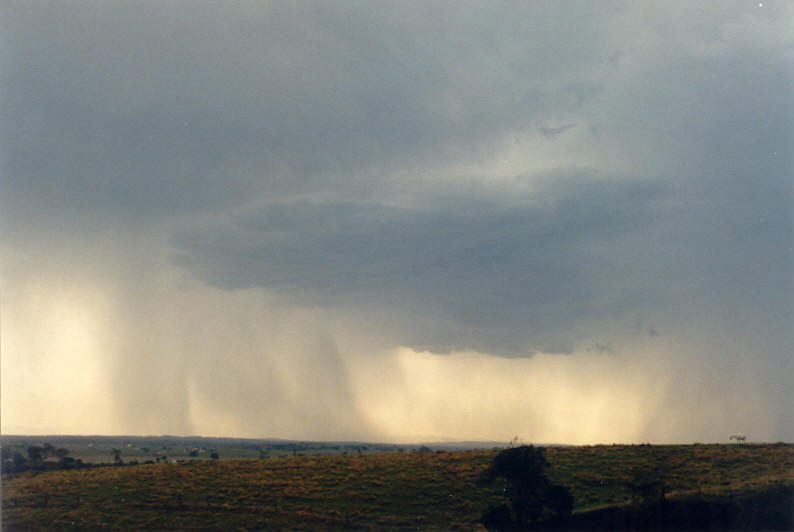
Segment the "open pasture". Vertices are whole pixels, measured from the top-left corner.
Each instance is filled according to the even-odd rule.
[[[126,528],[130,529],[237,530],[274,529],[476,530],[484,507],[502,500],[501,485],[479,486],[476,480],[497,453],[494,449],[450,452],[395,452],[372,454],[273,457],[249,460],[199,460],[176,463],[24,473],[3,479],[3,530]],[[551,479],[569,488],[575,499],[574,513],[580,516],[632,503],[631,480],[639,472],[652,472],[664,481],[667,500],[697,497],[705,500],[738,501],[775,490],[790,494],[794,484],[794,446],[788,444],[748,445],[625,446],[550,447],[545,450]],[[760,516],[750,514],[748,523]]]

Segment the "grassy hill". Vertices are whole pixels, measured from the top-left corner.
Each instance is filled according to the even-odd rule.
[[[490,503],[502,502],[501,485],[477,486],[477,477],[490,463],[497,450],[447,452],[392,452],[388,453],[266,458],[253,460],[206,461],[24,473],[3,479],[3,530],[29,530],[63,528],[101,529],[105,528],[223,530],[281,529],[476,530],[481,513]],[[794,446],[787,444],[747,445],[629,446],[599,446],[546,448],[551,480],[569,487],[575,499],[574,511],[582,526],[615,521],[617,513],[632,503],[631,484],[638,474],[651,472],[664,482],[668,502],[707,501],[729,508],[733,525],[742,528],[776,528],[790,526],[794,484]]]

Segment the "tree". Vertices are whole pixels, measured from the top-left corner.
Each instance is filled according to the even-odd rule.
[[[629,515],[632,521],[632,526],[636,528],[647,529],[661,528],[664,521],[667,509],[666,498],[668,470],[655,456],[653,449],[649,447],[650,453],[646,462],[633,467],[629,473],[625,485],[631,492],[631,505]]]
[[[69,452],[66,448],[55,448],[52,444],[48,443],[42,446],[34,445],[27,446],[27,457],[17,451],[12,452],[6,447],[0,449],[0,456],[2,459],[2,464],[3,472],[12,473],[19,472],[31,469],[38,470],[64,469],[73,467],[78,464],[74,459],[68,456]],[[52,457],[56,457],[59,461],[47,460]]]
[[[28,459],[19,452],[14,452],[12,454],[4,448],[2,450],[3,457],[2,462],[2,471],[5,473],[14,473],[23,471],[29,468],[29,464]]]
[[[508,448],[497,455],[492,464],[483,474],[480,480],[481,484],[490,484],[499,477],[503,478],[505,483],[504,494],[510,504],[490,509],[483,514],[483,524],[492,529],[526,528],[530,524],[567,517],[571,513],[573,506],[573,497],[565,487],[551,483],[544,472],[548,465],[542,450],[531,445]]]
[[[121,449],[114,448],[112,449],[112,453],[114,460],[114,464],[116,465],[120,465],[123,463],[121,459],[121,455],[122,453]]]
[[[28,459],[34,467],[42,465],[45,457],[45,448],[34,445],[27,447]]]
[[[63,464],[66,459],[67,458],[68,458],[69,453],[68,449],[64,448],[58,448],[53,451],[53,455],[55,455],[58,459],[61,464]]]

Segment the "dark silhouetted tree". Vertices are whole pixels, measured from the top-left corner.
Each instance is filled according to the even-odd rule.
[[[52,454],[58,458],[59,462],[59,463],[63,465],[68,457],[69,451],[65,448],[56,448],[58,449],[54,449]]]
[[[631,492],[631,504],[629,516],[633,527],[640,529],[649,529],[660,528],[665,519],[667,504],[666,498],[668,471],[655,455],[653,448],[649,448],[649,453],[646,459],[647,461],[632,468],[625,484]]]
[[[29,460],[19,452],[12,452],[6,448],[2,448],[0,452],[2,455],[2,473],[14,473],[23,471],[30,468]]]
[[[487,510],[483,515],[482,523],[491,530],[523,529],[534,523],[563,519],[571,513],[573,506],[573,497],[565,487],[551,483],[545,473],[548,463],[541,449],[530,446],[520,446],[506,449],[496,456],[492,464],[483,474],[480,480],[481,484],[489,484],[498,478],[503,478],[505,483],[504,494],[509,504]]]
[[[34,467],[42,465],[43,461],[45,457],[45,448],[34,445],[27,447],[28,459],[32,466]]]
[[[69,452],[66,448],[55,448],[52,444],[48,443],[42,446],[34,445],[27,446],[27,458],[19,452],[12,452],[6,448],[0,449],[0,454],[2,457],[2,464],[3,472],[8,473],[12,473],[19,472],[31,469],[36,470],[62,469],[75,467],[77,464],[75,460],[68,456]],[[52,460],[47,459],[51,457],[57,458],[57,462]]]
[[[12,457],[13,464],[16,470],[22,470],[27,468],[28,464],[28,460],[19,452],[15,452]]]

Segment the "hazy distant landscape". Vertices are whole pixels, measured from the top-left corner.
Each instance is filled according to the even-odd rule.
[[[45,467],[3,476],[3,530],[95,529],[184,530],[276,529],[281,530],[482,530],[485,511],[505,502],[504,484],[482,485],[481,476],[498,454],[507,447],[461,450],[383,444],[162,437],[18,437],[2,437],[3,449],[22,451],[25,445],[68,445],[73,456],[96,457],[107,465],[50,471]],[[543,448],[551,481],[565,487],[574,498],[573,513],[562,522],[536,522],[534,529],[657,530],[706,529],[786,530],[794,526],[794,444],[741,444],[553,446]],[[167,451],[168,463],[141,464],[143,458],[160,456]],[[121,461],[113,465],[112,449],[121,449]],[[207,458],[212,449],[219,459]],[[189,453],[205,449],[198,457]]]
[[[87,464],[115,463],[114,450],[120,450],[119,459],[125,463],[133,462],[142,463],[146,460],[172,462],[188,459],[211,459],[212,452],[216,452],[220,460],[290,456],[313,456],[333,454],[418,451],[423,450],[458,450],[490,448],[504,444],[500,442],[419,442],[415,444],[398,444],[355,442],[319,442],[278,439],[184,437],[176,436],[22,436],[6,435],[0,437],[4,459],[11,459],[16,452],[24,456],[31,445],[41,446],[49,444],[56,448],[67,448],[70,456]]]

